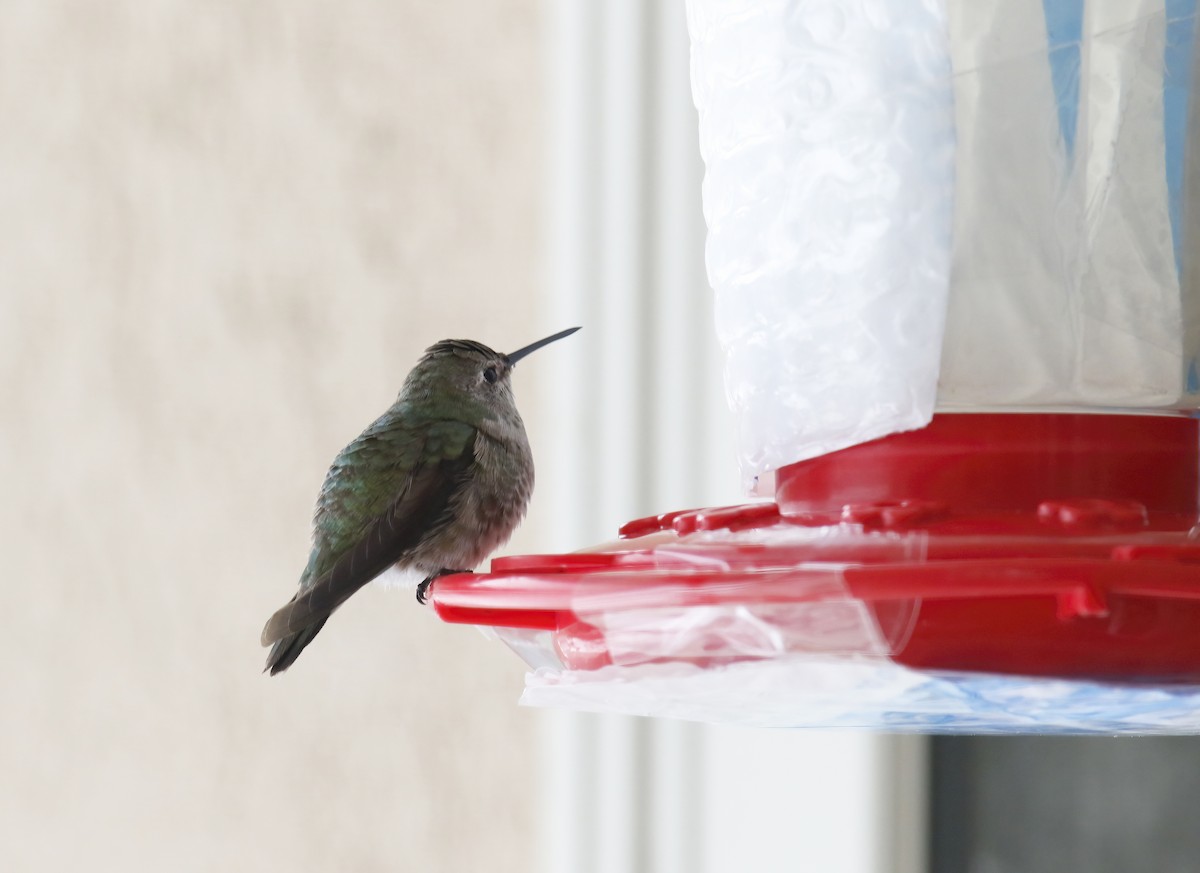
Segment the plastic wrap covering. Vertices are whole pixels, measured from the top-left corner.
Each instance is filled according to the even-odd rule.
[[[637,536],[611,552],[501,559],[490,577],[462,577],[459,590],[436,590],[434,601],[445,619],[503,621],[495,633],[530,665],[523,704],[767,727],[878,728],[963,733],[1200,733],[1200,594],[1186,565],[1111,566],[1112,537],[1091,537],[1073,544],[1074,559],[1029,560],[1021,567],[983,557],[997,547],[972,536],[943,536],[776,523],[741,534],[733,530],[693,531],[683,537]],[[1014,554],[1036,554],[1046,543],[1016,535],[1005,546]],[[722,523],[743,513],[762,523],[762,505],[711,511]],[[1150,550],[1167,559],[1169,536],[1150,535]],[[660,520],[663,527],[689,529],[688,512]],[[478,612],[454,613],[461,603],[473,603]],[[1200,555],[1195,545],[1182,556],[1189,562]]]
[[[1200,734],[1200,691],[1193,687],[1147,687],[1022,677],[922,673],[882,661],[841,661],[799,656],[779,660],[736,663],[716,670],[676,663],[630,668],[609,667],[588,673],[543,667],[528,675],[522,704],[676,718],[707,722],[772,727],[845,728],[861,727],[931,733]]]
[[[651,533],[614,544],[612,551],[496,559],[490,574],[442,577],[434,587],[434,603],[443,620],[488,624],[531,668],[523,700],[526,704],[764,726],[861,727],[947,732],[1200,733],[1200,596],[1190,564],[1200,558],[1200,547],[1165,533],[1078,538],[1052,558],[1038,557],[1052,547],[1016,527],[1003,542],[976,536],[873,531],[854,526],[814,527],[776,516],[776,523],[750,530],[694,530],[683,535]],[[710,511],[721,523],[748,514],[763,522],[762,505]],[[688,513],[663,520],[669,530],[688,529]]]
[[[688,0],[694,97],[700,113],[709,278],[716,292],[718,332],[727,356],[727,389],[738,420],[740,460],[748,478],[809,457],[926,424],[934,410],[1192,408],[1200,397],[1196,264],[1186,255],[1200,244],[1189,204],[1200,180],[1188,147],[1197,118],[1190,108],[1196,0],[800,0],[769,2]]]
[[[700,144],[706,167],[702,202],[709,230],[706,265],[717,296],[717,330],[727,356],[726,382],[738,423],[743,469],[751,475],[893,432],[925,425],[933,412],[950,264],[953,161],[953,99],[945,19],[937,0],[741,0],[688,0],[693,92],[700,116]]]
[[[753,530],[694,530],[682,536],[651,532],[614,545],[615,551],[499,559],[490,577],[447,577],[434,599],[443,619],[496,622],[496,634],[529,664],[524,704],[761,726],[885,728],[891,730],[985,733],[1200,733],[1200,595],[1187,564],[1200,556],[1200,546],[1183,546],[1168,533],[1123,536],[1154,558],[1178,557],[1185,563],[1133,566],[1111,560],[1115,539],[1098,536],[1076,540],[1052,560],[1033,558],[1048,544],[1015,528],[1004,543],[972,536],[862,530],[859,526],[813,527],[768,517],[771,503],[704,511],[698,524],[755,521]],[[663,529],[687,531],[696,522],[688,512],[655,519]],[[646,520],[626,526],[634,534],[647,529]]]
[[[487,574],[443,576],[432,587],[433,604],[444,621],[489,625],[531,666],[526,703],[748,724],[983,732],[1200,732],[1200,491],[1200,420],[1180,415],[1008,414],[936,414],[929,426],[787,466],[776,475],[776,501],[669,512],[627,522],[617,541],[572,554],[498,557]]]

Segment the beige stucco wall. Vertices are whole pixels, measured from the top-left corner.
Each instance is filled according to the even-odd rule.
[[[406,593],[370,589],[353,598],[285,677],[262,677],[258,633],[269,613],[289,596],[306,555],[311,504],[331,456],[387,405],[422,347],[448,334],[507,348],[551,330],[535,309],[539,165],[539,20],[537,0],[406,2],[73,2],[0,3],[0,514],[0,702],[0,865],[6,870],[518,871],[534,866],[533,762],[536,716],[515,706],[523,670],[511,655],[470,629],[442,625]],[[536,365],[517,375],[534,445],[553,438],[534,408]],[[537,546],[537,512],[513,548]]]

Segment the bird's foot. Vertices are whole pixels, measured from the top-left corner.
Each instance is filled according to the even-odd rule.
[[[450,569],[444,568],[427,577],[417,586],[416,593],[417,602],[422,605],[425,605],[428,599],[428,591],[434,580],[441,576],[455,574],[472,573],[472,570]]]

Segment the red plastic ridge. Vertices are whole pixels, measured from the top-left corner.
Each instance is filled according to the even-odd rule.
[[[1182,416],[1052,415],[940,415],[924,430],[892,436],[784,468],[777,473],[777,501],[669,512],[632,521],[621,527],[624,550],[496,558],[489,574],[441,577],[432,588],[432,601],[445,621],[547,631],[564,666],[587,670],[611,661],[605,621],[622,614],[684,617],[700,607],[788,616],[774,607],[855,600],[870,611],[897,662],[917,668],[1140,681],[1200,682],[1200,467],[1200,423]],[[696,663],[705,667],[745,655],[706,647]],[[622,651],[623,664],[638,653]]]

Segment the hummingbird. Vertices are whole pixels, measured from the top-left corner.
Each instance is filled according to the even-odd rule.
[[[424,575],[415,596],[424,605],[430,586],[439,575],[470,571],[509,538],[525,513],[534,483],[534,468],[528,439],[512,393],[511,374],[516,364],[530,353],[580,330],[575,326],[504,355],[476,341],[447,339],[430,346],[406,378],[394,403],[334,458],[318,497],[313,520],[313,545],[296,594],[266,622],[261,643],[271,647],[264,669],[274,675],[288,668],[323,627],[331,614],[358,590],[392,566]]]

